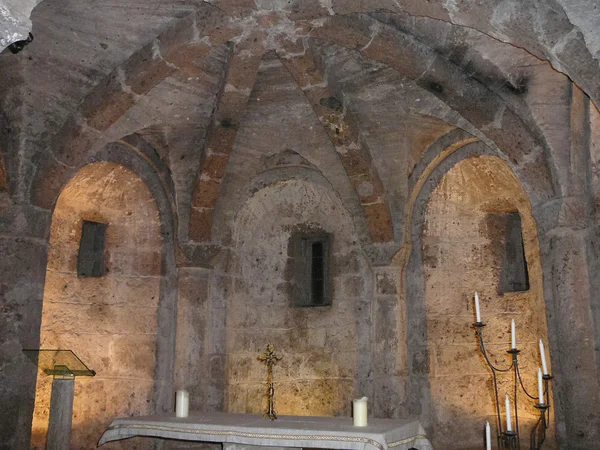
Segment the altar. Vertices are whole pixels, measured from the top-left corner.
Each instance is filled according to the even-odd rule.
[[[120,418],[113,421],[99,441],[99,446],[107,442],[139,436],[207,442],[222,443],[224,450],[246,446],[292,448],[321,448],[347,450],[433,450],[420,423],[416,420],[370,419],[366,427],[354,427],[350,417],[280,416],[275,422],[258,415],[222,413],[194,413],[185,418],[178,418],[173,415]]]

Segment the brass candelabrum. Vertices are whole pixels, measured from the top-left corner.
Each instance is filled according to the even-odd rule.
[[[488,356],[485,347],[482,330],[486,324],[482,322],[477,322],[473,324],[476,331],[480,349],[488,366],[489,366],[492,372],[493,383],[496,407],[498,448],[502,450],[520,450],[520,446],[518,408],[518,387],[520,386],[525,395],[536,402],[534,406],[539,410],[540,416],[530,433],[530,450],[540,450],[546,438],[546,431],[548,428],[550,416],[549,382],[553,377],[548,374],[543,375],[544,391],[544,403],[540,403],[538,399],[528,393],[524,386],[519,367],[518,356],[521,351],[515,348],[507,351],[511,356],[511,364],[506,368],[500,368],[493,365]],[[503,426],[500,410],[500,406],[498,388],[497,373],[505,373],[513,371],[513,398],[515,426],[514,431],[508,431]]]
[[[263,415],[273,420],[278,418],[274,408],[274,395],[273,372],[273,366],[283,358],[274,353],[274,344],[268,344],[265,352],[258,357],[258,360],[264,363],[267,367],[267,375],[266,382],[267,386],[266,395],[267,405]]]

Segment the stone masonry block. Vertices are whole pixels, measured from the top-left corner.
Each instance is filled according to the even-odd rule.
[[[216,123],[210,130],[207,145],[207,149],[214,154],[219,154],[228,155],[231,153],[237,134],[237,127],[233,125],[230,126],[226,123]]]
[[[190,216],[189,236],[191,240],[198,242],[203,242],[210,241],[212,226],[212,215],[213,209],[191,207]]]
[[[208,154],[205,159],[202,171],[203,174],[207,175],[211,178],[220,180],[224,177],[227,164],[230,158],[226,155],[220,154]],[[195,206],[201,206],[200,204]]]
[[[126,82],[135,93],[139,95],[145,94],[161,82],[175,70],[174,68],[168,65],[163,61],[159,59],[151,59],[129,76]]]
[[[363,205],[368,228],[370,234],[373,242],[388,242],[393,240],[393,232],[390,212],[387,204],[379,203],[372,203],[374,204]]]

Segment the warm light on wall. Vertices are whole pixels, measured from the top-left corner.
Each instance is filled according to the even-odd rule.
[[[494,431],[496,422],[495,394],[487,367],[474,342],[471,324],[475,321],[488,321],[487,331],[490,340],[488,351],[491,361],[502,360],[511,346],[511,318],[515,319],[517,330],[515,341],[527,355],[538,355],[538,339],[547,339],[546,317],[539,313],[545,309],[542,284],[539,244],[528,198],[518,180],[504,161],[491,155],[462,160],[446,173],[432,193],[428,202],[422,240],[429,355],[429,375],[434,423],[438,430],[433,440],[434,447],[453,448],[459,435],[461,448],[482,446],[481,431],[487,419]],[[529,274],[529,290],[499,293],[504,259],[498,243],[505,235],[502,221],[490,220],[490,214],[507,214],[518,210],[521,220],[523,241]],[[527,426],[540,416],[532,404],[518,401],[519,426]],[[530,391],[536,389],[535,367],[531,366],[530,358],[522,358],[523,382]],[[504,394],[513,392],[506,385],[510,378],[501,382],[499,390],[502,420],[505,420]],[[478,290],[479,306],[473,299],[473,290]]]
[[[142,415],[151,413],[154,378],[158,300],[160,296],[162,241],[157,207],[147,186],[132,172],[115,163],[96,163],[84,167],[63,189],[53,212],[39,344],[43,348],[71,348],[98,373],[92,380],[78,378],[74,388],[72,448],[95,448],[98,439],[113,418],[134,414]],[[106,272],[95,278],[77,276],[77,259],[84,219],[107,224],[105,260]],[[32,447],[41,449],[45,447],[52,378],[41,374],[37,380],[35,407],[32,428]]]

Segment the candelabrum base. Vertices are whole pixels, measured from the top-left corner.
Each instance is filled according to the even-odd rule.
[[[520,448],[518,436],[516,432],[511,430],[512,431],[503,431],[501,438],[501,449],[510,450],[517,450]]]

